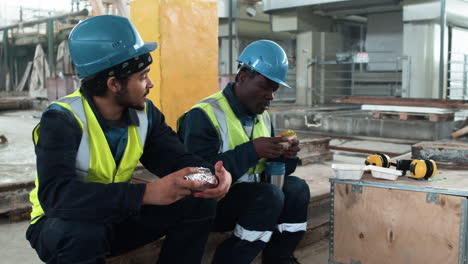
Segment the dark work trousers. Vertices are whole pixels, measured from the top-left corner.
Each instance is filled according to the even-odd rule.
[[[172,263],[200,263],[212,224],[216,208],[216,201],[211,199],[204,199],[194,198],[190,196],[167,206],[156,206],[148,205],[142,207],[139,215],[126,218],[121,223],[97,223],[44,217],[28,228],[26,236],[32,246],[37,252],[41,260],[47,263],[105,263],[105,258],[117,255],[144,245],[166,235],[161,250],[158,263],[163,264]]]
[[[250,231],[274,231],[278,224],[285,223],[305,223],[307,219],[307,210],[310,198],[309,187],[305,181],[295,176],[287,176],[282,190],[269,183],[238,183],[232,186],[228,193],[218,204],[214,227],[215,231],[221,232],[233,230],[236,224]],[[250,242],[246,240],[242,240],[233,234],[233,235],[219,245],[215,253],[213,264],[249,264],[265,247],[264,254],[265,260],[273,259],[277,260],[290,257],[304,234],[304,231],[294,232],[275,232],[268,243],[259,240]]]

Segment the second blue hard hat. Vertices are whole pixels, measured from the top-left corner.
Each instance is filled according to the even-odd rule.
[[[154,51],[157,47],[157,42],[144,42],[135,28],[127,18],[119,16],[109,15],[103,15],[90,18],[83,21],[76,25],[70,33],[68,43],[71,57],[80,78],[85,78],[96,74],[137,56]]]
[[[277,83],[290,88],[290,86],[285,82],[288,69],[288,59],[284,50],[275,42],[268,40],[258,40],[250,44],[245,48],[237,59],[237,61],[261,74],[267,78]]]

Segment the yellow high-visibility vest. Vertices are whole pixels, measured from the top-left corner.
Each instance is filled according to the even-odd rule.
[[[235,114],[230,106],[228,101],[221,91],[210,96],[204,99],[192,107],[201,109],[206,113],[218,133],[220,146],[218,153],[222,153],[233,149],[237,146],[259,137],[271,137],[271,123],[269,115],[267,111],[264,111],[261,115],[257,115],[258,122],[255,123],[253,128],[252,139],[247,135],[240,121]],[[261,158],[256,166],[251,168],[242,176],[237,180],[240,182],[252,182],[259,181],[259,174],[264,171],[266,159]],[[185,113],[179,120],[178,125],[180,125],[185,115]]]
[[[146,103],[143,111],[137,111],[137,115],[139,119],[139,127],[132,125],[128,126],[128,141],[122,158],[118,167],[117,166],[105,136],[93,111],[89,104],[79,90],[53,103],[61,106],[69,110],[74,115],[82,130],[82,136],[75,162],[76,174],[78,180],[85,182],[96,182],[105,184],[119,182],[129,182],[143,152],[143,147],[146,139],[148,127],[148,118],[146,112]],[[36,173],[35,187],[30,194],[30,200],[32,204],[31,223],[34,223],[44,215],[44,211],[40,204],[38,197],[38,188],[39,184],[37,175]],[[37,144],[39,137],[39,131],[40,123],[33,129],[33,136],[34,144]]]

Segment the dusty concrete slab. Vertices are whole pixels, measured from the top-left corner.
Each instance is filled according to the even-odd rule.
[[[329,161],[333,159],[333,152],[330,151],[330,142],[331,138],[327,137],[321,138],[313,138],[315,139],[309,138],[301,139],[299,146],[301,149],[297,155],[299,159],[299,165],[306,165],[320,162]]]
[[[412,157],[419,159],[431,159],[437,162],[468,163],[468,144],[460,142],[456,143],[444,142],[421,142],[412,146]]]
[[[406,143],[397,143],[377,141],[346,139],[335,138],[330,141],[330,146],[335,147],[340,147],[352,149],[359,149],[368,151],[366,152],[360,152],[365,154],[380,153],[396,153],[400,154],[403,153],[407,153],[411,151],[411,145]]]
[[[420,141],[427,140],[431,141],[449,138],[454,128],[454,121],[434,122],[414,120],[389,120],[373,119],[370,111],[359,110],[351,111],[327,111],[305,110],[285,111],[271,113],[272,119],[275,123],[276,130],[289,129],[304,131],[312,131],[326,133],[332,135],[363,136],[415,140]]]

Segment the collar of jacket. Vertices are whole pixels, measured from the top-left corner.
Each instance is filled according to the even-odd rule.
[[[104,131],[112,127],[115,127],[116,122],[114,122],[104,119],[103,117],[98,110],[91,97],[87,93],[82,90],[81,91],[81,92],[89,104],[99,123],[101,127]],[[121,121],[121,126],[128,126],[130,125],[139,126],[139,121],[136,110],[132,108],[129,108],[123,113]]]
[[[250,112],[238,99],[235,95],[234,90],[235,82],[230,82],[232,83],[227,84],[224,90],[223,89],[223,94],[226,98],[234,113],[241,122],[244,125],[249,122],[253,121],[258,122],[257,118],[256,120],[257,115]]]

